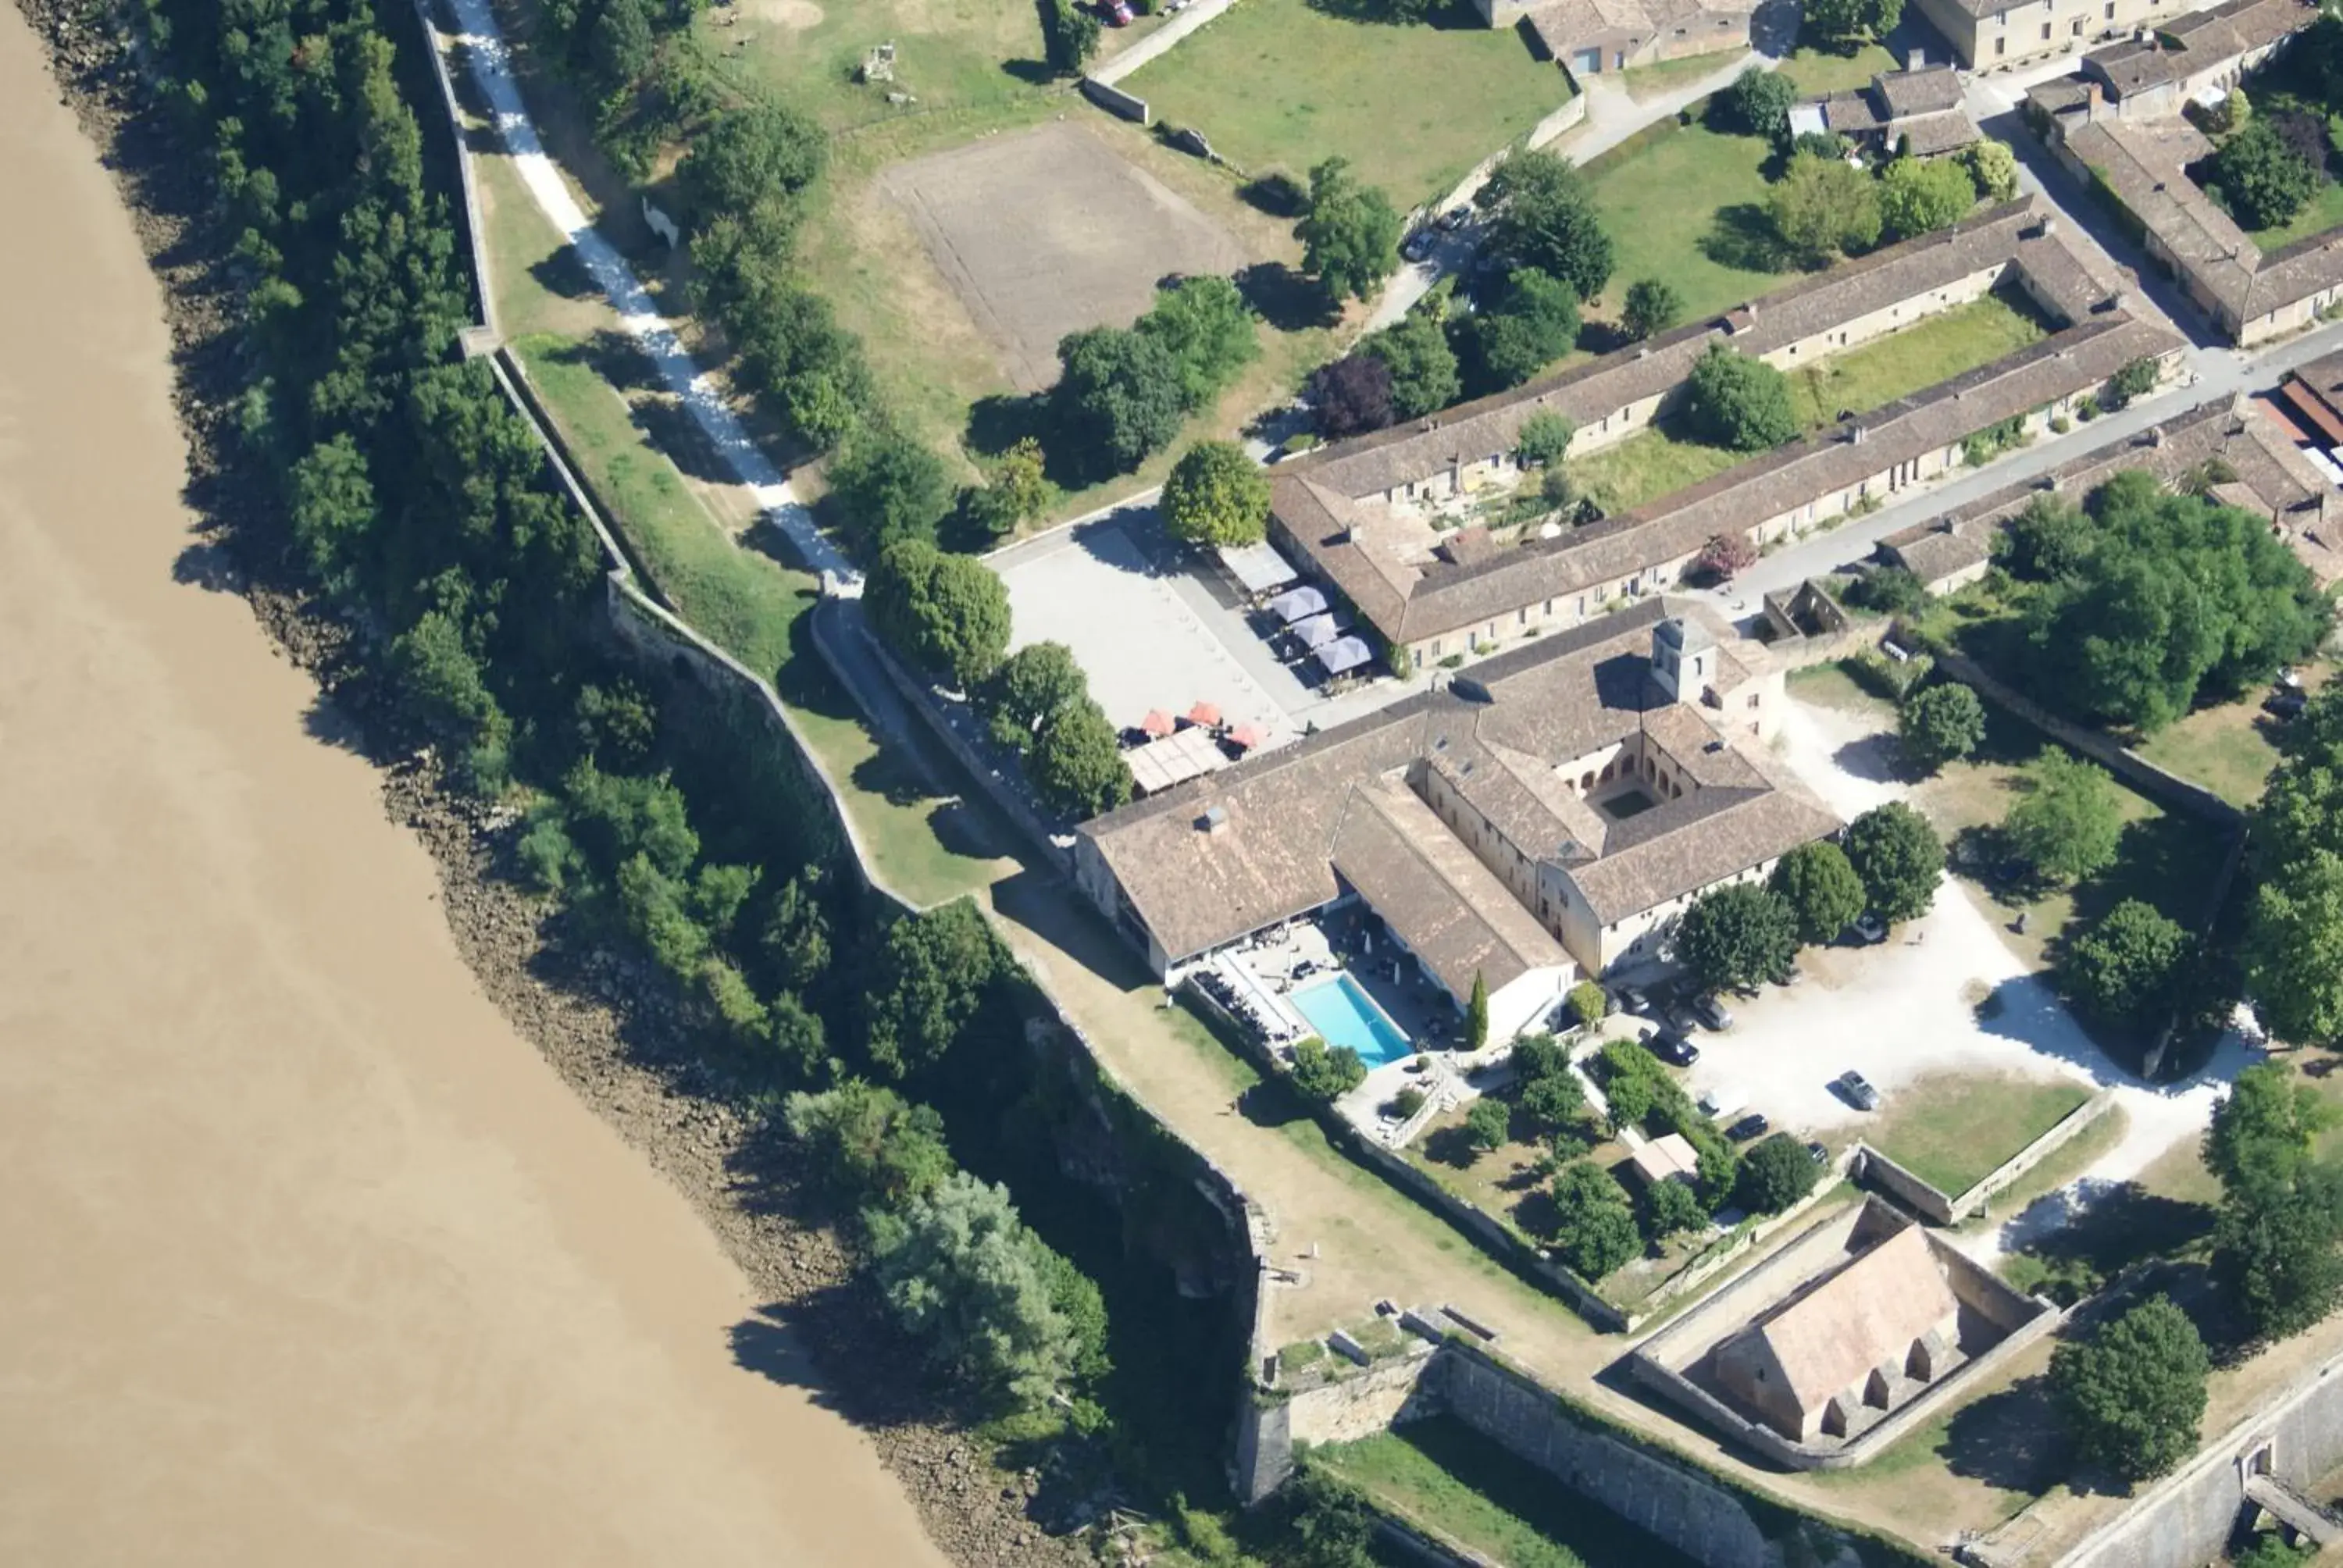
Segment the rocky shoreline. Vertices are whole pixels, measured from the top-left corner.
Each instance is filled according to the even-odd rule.
[[[355,658],[352,630],[310,599],[287,568],[277,530],[220,463],[238,359],[224,255],[203,222],[203,197],[185,146],[140,105],[127,43],[87,0],[17,0],[45,50],[54,81],[113,176],[163,293],[176,371],[174,397],[188,448],[187,498],[204,534],[180,558],[182,578],[244,597],[278,652],[314,678],[359,749],[382,769],[386,812],[415,832],[437,864],[443,907],[458,950],[485,993],[587,1103],[686,1196],[767,1304],[731,1332],[741,1365],[815,1391],[866,1432],[944,1554],[962,1566],[1080,1564],[1096,1560],[1077,1540],[1047,1535],[1031,1516],[1041,1477],[996,1471],[986,1444],[934,1419],[934,1403],[835,1237],[802,1210],[791,1150],[759,1137],[691,1050],[690,1021],[664,981],[624,958],[560,941],[558,916],[492,871],[506,823],[478,802],[443,789],[431,754],[400,748]]]

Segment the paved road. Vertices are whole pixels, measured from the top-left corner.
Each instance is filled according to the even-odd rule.
[[[636,339],[714,448],[753,495],[766,518],[785,533],[809,567],[850,586],[860,583],[860,572],[817,530],[809,509],[797,499],[780,471],[759,448],[688,353],[672,324],[663,317],[623,256],[597,229],[576,201],[540,141],[512,72],[509,54],[488,0],[448,0],[463,31],[456,36],[476,83],[493,113],[495,126],[534,202],[568,240],[619,316],[622,327]]]

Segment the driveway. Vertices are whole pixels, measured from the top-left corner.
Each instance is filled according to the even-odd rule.
[[[2000,916],[1969,886],[1948,878],[1927,915],[1896,929],[1880,947],[1811,949],[1801,959],[1805,982],[1733,1004],[1736,1025],[1726,1033],[1698,1036],[1703,1056],[1688,1076],[1694,1091],[1715,1089],[1798,1131],[1859,1133],[1873,1119],[1838,1098],[1828,1083],[1849,1068],[1863,1073],[1891,1104],[1898,1091],[1926,1076],[1950,1073],[2072,1079],[2091,1089],[2113,1088],[2127,1119],[2126,1132],[2076,1181],[2004,1224],[1961,1239],[1965,1250],[1986,1261],[2027,1237],[2066,1223],[2097,1197],[2137,1174],[2177,1142],[2200,1137],[2214,1102],[2238,1069],[2258,1057],[2231,1035],[2204,1070],[2181,1083],[2148,1087],[2110,1060],[2078,1025],[2045,980],[2028,972],[1995,928]],[[1832,809],[1846,819],[1910,791],[1890,771],[1893,741],[1873,719],[1793,700],[1784,721],[1785,759]]]

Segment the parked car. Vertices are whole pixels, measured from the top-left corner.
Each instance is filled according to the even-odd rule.
[[[1835,1087],[1852,1104],[1858,1109],[1866,1111],[1876,1110],[1880,1102],[1880,1097],[1876,1090],[1858,1072],[1850,1070],[1835,1081]]]
[[[1124,0],[1101,0],[1101,10],[1103,18],[1111,26],[1121,27],[1129,25],[1134,19],[1132,11]]]
[[[1467,206],[1461,205],[1445,211],[1436,221],[1436,227],[1443,232],[1453,232],[1465,225],[1471,217],[1471,208]]]
[[[1656,1030],[1643,1041],[1644,1048],[1660,1060],[1676,1067],[1690,1067],[1699,1059],[1699,1050],[1680,1031],[1669,1026]]]
[[[1420,262],[1429,255],[1436,238],[1436,232],[1431,228],[1420,228],[1409,236],[1401,246],[1401,253],[1406,261]]]
[[[1634,1015],[1646,1015],[1650,1006],[1649,999],[1643,990],[1631,984],[1616,987],[1613,993],[1617,1010]]]
[[[1736,1142],[1745,1141],[1760,1137],[1769,1131],[1770,1123],[1763,1113],[1752,1112],[1735,1122],[1727,1131],[1727,1138]]]
[[[1805,1145],[1806,1151],[1813,1161],[1817,1165],[1824,1165],[1828,1162],[1829,1155],[1827,1148],[1821,1141],[1812,1141]]]
[[[1866,911],[1858,917],[1850,929],[1861,945],[1875,945],[1884,941],[1888,934],[1886,923],[1874,912]]]
[[[1688,1005],[1689,1012],[1711,1031],[1721,1031],[1733,1027],[1734,1016],[1715,993],[1706,993],[1694,998]]]
[[[2281,719],[2290,719],[2299,715],[2308,705],[2308,695],[2298,688],[2282,688],[2272,694],[2262,706],[2266,711]]]

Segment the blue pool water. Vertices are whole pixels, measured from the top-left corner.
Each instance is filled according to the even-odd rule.
[[[1329,1047],[1350,1046],[1370,1069],[1413,1055],[1409,1039],[1348,974],[1342,974],[1292,993],[1290,1000]]]

